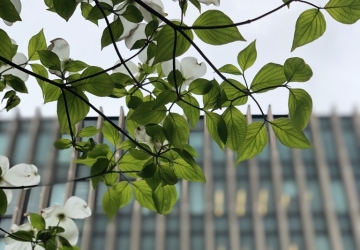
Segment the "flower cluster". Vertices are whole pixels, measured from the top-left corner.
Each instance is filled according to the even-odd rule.
[[[60,228],[65,230],[55,234],[58,237],[63,237],[73,246],[75,246],[78,240],[79,232],[75,223],[72,219],[82,219],[91,216],[91,210],[85,201],[77,197],[73,196],[67,200],[64,206],[57,204],[55,206],[47,208],[41,210],[41,214],[46,226],[45,230],[41,231],[42,235],[47,229],[50,233],[55,228]],[[18,241],[9,235],[5,236],[5,241],[6,245],[5,250],[34,250],[32,249],[39,250],[44,249],[43,245],[47,243],[39,238],[40,231],[33,226],[32,223],[31,218],[28,217],[29,223],[18,226],[14,224],[11,228],[11,233],[13,234],[19,231],[25,231],[31,234],[34,240],[30,241]],[[32,247],[36,244],[35,248]],[[57,240],[58,244],[59,247],[60,245]]]

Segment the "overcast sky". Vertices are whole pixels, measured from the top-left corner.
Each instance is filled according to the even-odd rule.
[[[360,106],[359,89],[360,59],[359,55],[360,29],[359,23],[352,25],[341,24],[332,19],[330,15],[323,11],[327,23],[327,27],[324,35],[313,43],[297,48],[294,52],[290,53],[296,20],[301,13],[312,7],[302,3],[294,2],[290,9],[284,8],[273,14],[251,24],[239,27],[241,33],[248,42],[237,42],[222,46],[210,46],[196,40],[203,50],[218,68],[227,63],[237,64],[237,54],[256,38],[258,56],[255,65],[245,72],[249,83],[260,68],[267,63],[271,62],[283,64],[288,57],[301,57],[309,64],[313,71],[314,75],[308,82],[299,84],[291,84],[291,86],[305,88],[313,98],[314,112],[318,114],[327,114],[335,107],[339,114],[351,114],[356,106]],[[9,27],[0,21],[0,28],[5,30],[19,45],[18,51],[27,54],[27,46],[29,39],[43,28],[48,44],[54,38],[64,38],[69,42],[71,51],[69,56],[73,59],[81,60],[91,65],[107,68],[113,65],[118,60],[111,45],[100,51],[100,39],[105,25],[104,21],[99,21],[99,27],[81,17],[79,6],[71,19],[67,22],[54,13],[47,11],[43,0],[22,0],[23,7],[21,14],[22,20]],[[222,0],[219,8],[211,5],[207,8],[203,5],[203,10],[216,8],[227,14],[235,22],[243,21],[254,18],[277,7],[282,4],[282,0]],[[56,106],[54,102],[43,105],[43,101],[41,91],[35,79],[31,77],[26,83],[30,93],[20,95],[21,103],[19,108],[22,116],[32,116],[36,110],[38,106],[44,116],[54,116],[56,112]],[[266,111],[268,104],[272,105],[273,114],[287,114],[287,108],[288,90],[281,89],[255,96]],[[111,116],[118,116],[120,106],[124,104],[123,100],[98,98],[88,95],[91,102],[98,107],[102,106],[106,115]],[[168,0],[163,0],[168,17],[172,19],[180,19],[179,10],[175,2]],[[188,12],[185,19],[186,24],[191,25],[199,13],[194,7],[189,5]],[[200,62],[204,61],[194,49],[190,49],[184,56],[196,56]],[[323,7],[327,1],[321,0],[309,0],[315,4]],[[206,78],[210,79],[216,76],[208,66]],[[253,113],[260,113],[254,103],[249,102]],[[131,55],[123,48],[124,57]],[[9,116],[3,111],[0,117]],[[93,111],[88,115],[96,115]],[[123,42],[119,42],[120,48]],[[245,105],[241,110],[245,111]],[[238,80],[243,83],[242,78]]]

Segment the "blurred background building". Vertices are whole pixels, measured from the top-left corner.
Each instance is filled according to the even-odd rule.
[[[39,212],[40,208],[51,206],[56,202],[62,204],[68,197],[75,195],[87,200],[93,212],[93,217],[76,221],[80,231],[79,246],[84,250],[226,250],[360,250],[360,221],[359,217],[360,179],[360,117],[357,113],[350,117],[340,117],[334,113],[327,117],[312,116],[310,123],[305,132],[313,145],[313,149],[305,150],[296,150],[287,148],[279,143],[270,128],[269,143],[261,154],[253,159],[234,166],[235,155],[227,149],[224,153],[211,138],[205,128],[203,119],[191,132],[190,143],[199,153],[197,161],[204,171],[207,179],[207,184],[181,181],[176,185],[178,192],[178,201],[169,215],[163,216],[141,207],[134,200],[119,211],[114,220],[110,224],[102,208],[102,195],[106,190],[106,185],[99,185],[97,190],[93,190],[89,181],[72,182],[67,180],[90,175],[90,169],[86,166],[73,164],[76,154],[70,149],[58,151],[51,144],[60,136],[57,121],[43,117],[39,114],[33,119],[25,119],[1,120],[0,125],[0,154],[9,156],[11,166],[24,162],[36,165],[42,178],[41,186],[27,190],[15,190],[12,202],[9,206],[6,215],[1,218],[0,227],[8,230],[13,223],[20,224],[26,222],[25,212]],[[101,126],[102,118],[87,118],[81,126]],[[120,116],[112,119],[124,128],[124,115],[120,110]],[[262,118],[250,115],[250,109],[247,116],[249,121]],[[3,234],[0,234],[0,249],[4,249]],[[95,140],[103,141],[100,134]],[[271,111],[268,115],[272,120]]]

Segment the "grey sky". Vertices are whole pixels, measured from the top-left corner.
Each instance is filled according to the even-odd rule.
[[[305,88],[313,98],[314,112],[321,114],[329,113],[334,106],[340,114],[348,114],[352,112],[355,106],[360,106],[358,79],[360,71],[359,47],[360,35],[359,23],[352,25],[343,25],[332,19],[330,15],[323,11],[327,24],[327,28],[325,34],[315,42],[296,49],[294,52],[290,53],[296,20],[300,13],[312,7],[295,1],[290,9],[284,8],[273,14],[249,25],[238,27],[241,33],[248,42],[238,42],[223,46],[210,46],[196,40],[203,50],[215,64],[218,68],[227,63],[237,64],[236,54],[256,38],[258,57],[255,65],[245,73],[249,84],[259,69],[268,62],[283,64],[288,57],[301,57],[310,65],[314,73],[312,79],[305,83],[290,84],[291,86]],[[65,39],[69,42],[71,50],[70,57],[87,63],[105,68],[112,66],[117,59],[113,49],[110,45],[100,52],[100,40],[102,32],[105,26],[104,21],[99,21],[99,27],[83,19],[78,8],[75,14],[67,23],[56,14],[46,11],[46,7],[42,0],[22,0],[23,7],[21,15],[23,21],[15,23],[11,28],[0,22],[0,28],[4,29],[19,45],[19,52],[27,53],[27,44],[30,38],[43,28],[48,44],[52,39],[60,37]],[[231,17],[234,22],[243,21],[254,18],[282,4],[282,0],[222,0],[219,9]],[[26,83],[31,94],[21,96],[20,113],[24,116],[30,116],[34,114],[36,107],[40,107],[42,115],[51,116],[56,114],[56,103],[43,104],[40,88],[35,80],[31,77]],[[266,111],[268,104],[272,105],[273,113],[287,114],[287,106],[288,92],[284,88],[256,96],[262,106]],[[118,115],[120,106],[125,103],[117,99],[110,99],[98,98],[89,95],[90,101],[98,107],[102,106],[106,115]],[[163,0],[168,17],[174,19],[179,19],[177,4],[169,0]],[[190,26],[199,13],[194,7],[190,6],[185,21]],[[196,56],[200,62],[204,61],[194,49],[190,49],[184,56]],[[321,0],[311,0],[315,4],[324,6],[327,1]],[[206,77],[210,79],[216,76],[209,67]],[[259,109],[250,101],[253,113],[259,113]],[[130,55],[120,42],[120,46],[125,57]],[[213,6],[207,9],[203,4],[203,10],[217,8]],[[0,116],[9,116],[3,111]],[[89,115],[96,115],[93,111]],[[242,82],[242,78],[237,79]]]

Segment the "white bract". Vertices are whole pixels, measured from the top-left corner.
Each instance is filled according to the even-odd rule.
[[[38,185],[40,181],[40,177],[37,173],[38,170],[37,167],[31,164],[20,164],[16,165],[9,169],[9,161],[7,157],[0,155],[0,166],[1,170],[0,183],[0,187],[10,187],[29,186]],[[11,189],[4,192],[7,196],[8,202],[8,205],[11,199],[12,195]]]
[[[78,238],[79,232],[77,227],[75,223],[72,219],[83,219],[87,217],[91,216],[91,210],[88,206],[86,202],[78,197],[72,196],[66,202],[64,206],[57,204],[55,206],[47,208],[41,210],[42,215],[45,220],[47,227],[52,226],[58,226],[64,228],[64,232],[57,234],[67,239],[71,245],[76,245]]]
[[[135,42],[140,39],[146,38],[144,30],[145,28],[145,23],[143,28],[142,24],[134,23],[129,21],[120,15],[126,10],[127,5],[132,4],[138,8],[146,22],[150,22],[152,19],[151,13],[149,12],[138,4],[132,1],[127,0],[116,8],[116,13],[120,16],[114,15],[114,21],[119,17],[124,28],[123,32],[118,41],[125,40],[126,46],[130,49]],[[159,0],[143,0],[143,2],[163,16],[168,15],[164,11],[163,3]],[[140,37],[136,41],[136,37]],[[128,44],[132,44],[131,46]]]
[[[25,242],[16,240],[6,235],[4,239],[6,246],[5,245],[5,250],[43,250],[44,248],[38,245],[36,245],[34,249],[31,242]],[[11,226],[10,233],[14,233],[20,230],[22,231],[33,232],[34,237],[34,239],[37,233],[35,229],[28,223],[22,225],[18,226],[19,225],[14,224]]]
[[[148,135],[147,135],[145,127],[146,126],[140,125],[135,129],[134,133],[135,137],[135,138],[139,143],[143,143],[148,145],[152,150],[154,146],[154,144],[152,138]]]
[[[186,57],[181,60],[181,64],[176,58],[175,61],[175,70],[179,70],[181,73],[183,77],[183,83],[181,86],[181,92],[185,90],[186,88],[192,81],[205,75],[206,71],[206,64],[204,63],[200,63],[200,65],[195,57]],[[173,60],[170,60],[165,62],[161,63],[162,70],[165,76],[168,77],[170,73],[174,70],[173,65]]]
[[[68,43],[65,39],[59,38],[58,38],[51,41],[51,45],[48,46],[47,49],[53,52],[59,57],[61,64],[61,72],[55,70],[49,69],[49,72],[56,75],[60,77],[62,77],[62,73],[64,70],[65,65],[70,59],[70,48]]]

